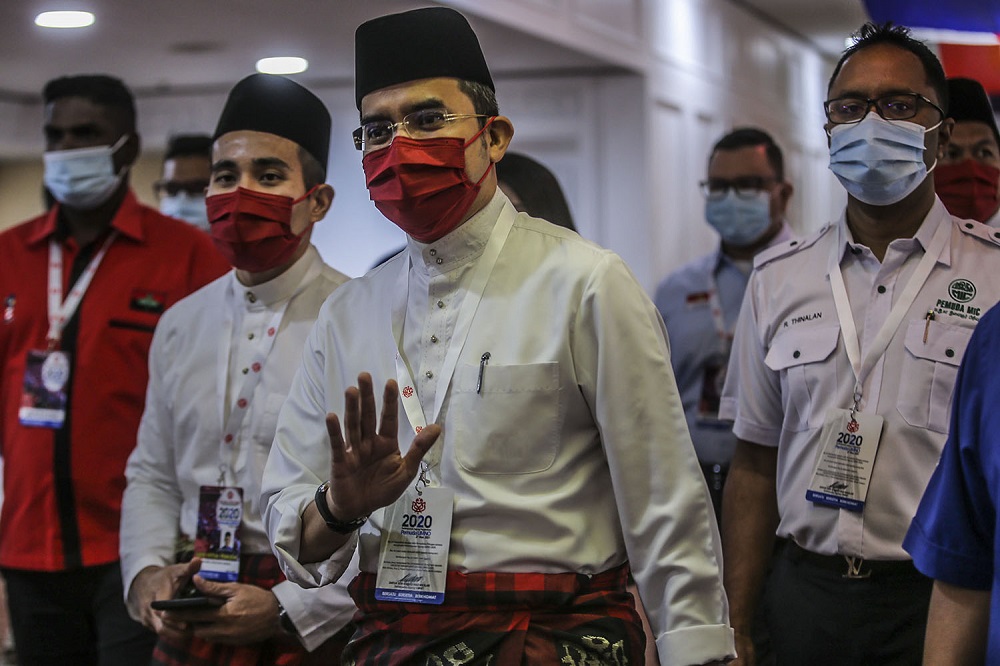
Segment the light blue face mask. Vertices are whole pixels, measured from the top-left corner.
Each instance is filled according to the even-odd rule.
[[[174,195],[167,195],[160,200],[159,209],[161,213],[184,221],[204,231],[209,232],[209,225],[204,195],[196,195],[181,191]]]
[[[873,111],[858,123],[835,125],[830,132],[830,168],[850,195],[867,204],[881,206],[897,203],[913,192],[937,164],[936,160],[929,170],[924,163],[924,135],[941,124],[926,128],[919,124],[903,121],[887,121]]]
[[[83,210],[90,210],[96,208],[106,202],[119,186],[128,170],[125,166],[116,174],[114,170],[113,155],[125,142],[129,135],[125,134],[112,146],[104,146],[45,152],[43,156],[44,166],[43,180],[46,187],[55,199],[66,206]]]
[[[719,234],[723,242],[734,247],[746,247],[752,245],[760,239],[771,226],[770,205],[770,191],[762,191],[750,198],[739,197],[731,188],[721,199],[708,198],[705,202],[705,219]]]

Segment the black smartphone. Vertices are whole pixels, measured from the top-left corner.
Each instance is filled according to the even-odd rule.
[[[175,598],[171,599],[167,599],[155,600],[151,602],[151,607],[155,610],[170,610],[193,609],[216,608],[222,606],[225,602],[225,598],[221,597],[203,596],[193,585],[189,585],[181,590]]]

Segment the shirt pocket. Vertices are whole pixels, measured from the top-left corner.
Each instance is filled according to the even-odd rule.
[[[541,472],[553,465],[557,451],[561,417],[558,363],[548,363],[517,365],[489,364],[483,368],[481,391],[477,391],[480,374],[480,365],[463,365],[456,369],[453,395],[448,412],[448,420],[454,429],[453,440],[459,465],[467,471],[478,474],[527,474]]]
[[[836,369],[831,359],[838,344],[840,333],[839,325],[787,329],[774,338],[765,358],[765,363],[769,369],[779,373],[785,413],[783,427],[798,432],[822,426],[826,416],[826,402],[835,394],[836,380]]]
[[[905,350],[899,381],[897,409],[908,425],[946,434],[949,428],[951,401],[959,366],[972,333],[972,329],[936,321],[917,319],[910,322],[906,330]]]
[[[265,458],[268,453],[275,434],[279,413],[286,397],[283,393],[270,393],[264,399],[260,413],[255,416],[251,429],[252,436],[263,451]]]

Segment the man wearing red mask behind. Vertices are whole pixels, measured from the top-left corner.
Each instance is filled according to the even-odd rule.
[[[971,79],[953,78],[948,80],[949,104],[949,116],[955,120],[955,127],[947,151],[935,171],[935,190],[950,213],[958,217],[973,219],[993,227],[1000,227],[1000,196],[997,191],[1000,184],[1000,139],[993,110],[986,92],[980,83]]]
[[[514,133],[510,120],[499,115],[490,74],[475,36],[465,18],[450,8],[430,8],[377,18],[360,26],[356,35],[356,97],[362,120],[355,136],[371,197],[378,209],[409,235],[406,250],[335,292],[322,311],[281,415],[263,483],[265,523],[286,575],[308,587],[339,579],[357,544],[362,573],[350,583],[359,626],[345,652],[346,663],[643,663],[644,636],[626,582],[630,566],[648,612],[662,664],[703,664],[734,656],[726,602],[720,583],[720,547],[710,503],[689,438],[658,312],[619,257],[560,227],[518,212],[496,185],[495,168]]]
[[[261,472],[274,435],[275,421],[321,303],[347,277],[326,265],[309,241],[313,224],[323,219],[333,201],[333,189],[325,183],[331,120],[321,100],[288,78],[257,74],[244,79],[232,89],[216,130],[206,203],[212,240],[235,270],[186,298],[165,314],[152,342],[148,396],[136,448],[127,465],[121,536],[123,576],[130,613],[160,635],[152,663],[225,665],[338,663],[336,633],[350,621],[354,608],[344,585],[309,591],[283,580],[262,528],[258,503]],[[193,582],[196,594],[224,601],[217,609],[153,610],[152,601],[172,599]]]

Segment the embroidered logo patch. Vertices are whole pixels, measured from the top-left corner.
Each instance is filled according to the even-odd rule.
[[[154,291],[143,289],[134,289],[131,296],[130,305],[130,309],[148,313],[159,314],[165,310],[165,305],[167,298],[165,292]]]

